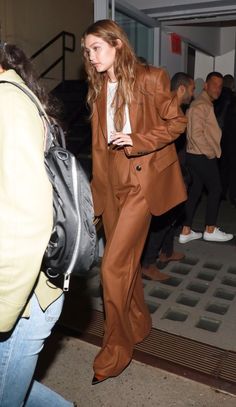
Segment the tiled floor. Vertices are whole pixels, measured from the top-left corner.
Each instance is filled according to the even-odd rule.
[[[235,321],[236,309],[236,250],[235,243],[223,244],[200,241],[192,241],[185,245],[179,245],[176,241],[176,249],[185,252],[186,256],[181,263],[171,263],[163,270],[172,277],[164,282],[156,282],[143,279],[145,298],[152,316],[153,324],[155,328],[218,347],[223,349],[236,351],[236,325]],[[100,283],[98,269],[94,269],[94,273],[88,283],[94,309],[102,311],[102,301],[100,295]]]

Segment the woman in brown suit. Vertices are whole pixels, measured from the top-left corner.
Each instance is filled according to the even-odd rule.
[[[106,245],[101,268],[105,315],[105,331],[102,348],[95,359],[93,385],[110,377],[118,375],[130,362],[135,344],[142,341],[149,333],[151,328],[151,320],[147,307],[144,302],[144,297],[140,271],[140,259],[150,223],[151,214],[160,215],[186,199],[185,189],[173,141],[185,130],[186,120],[178,108],[176,97],[170,95],[168,74],[162,69],[144,66],[138,62],[123,30],[113,20],[102,20],[96,22],[87,29],[82,38],[82,47],[89,84],[88,101],[92,109],[93,149],[93,170],[92,189],[96,216],[102,215],[106,238]]]

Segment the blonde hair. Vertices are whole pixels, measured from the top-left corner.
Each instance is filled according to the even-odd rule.
[[[98,73],[93,65],[90,63],[89,56],[85,48],[85,40],[87,36],[91,34],[100,38],[106,42],[111,46],[116,48],[116,55],[114,63],[114,71],[118,84],[116,94],[113,102],[115,111],[114,120],[115,127],[117,131],[121,131],[124,125],[124,115],[125,105],[130,103],[132,99],[133,90],[135,78],[135,67],[137,63],[137,59],[126,35],[122,28],[115,22],[107,19],[98,21],[91,25],[83,34],[81,42],[85,67],[88,77],[89,84],[88,99],[87,97],[88,102],[91,107],[96,100],[101,91],[104,81],[107,76],[106,72]],[[117,39],[121,41],[121,46],[119,46]]]

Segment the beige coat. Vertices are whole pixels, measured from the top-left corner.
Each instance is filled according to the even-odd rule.
[[[210,159],[221,156],[221,149],[220,145],[221,135],[221,130],[218,125],[214,111],[213,105],[206,91],[203,91],[191,104],[190,108],[187,114],[188,119],[187,132],[187,152],[192,154],[205,155]]]
[[[129,112],[132,134],[133,147],[126,147],[125,152],[127,159],[131,160],[144,196],[148,204],[151,213],[155,215],[161,215],[173,207],[186,200],[186,193],[175,147],[173,141],[185,130],[186,121],[179,109],[176,97],[171,97],[170,92],[168,75],[163,69],[151,67],[147,69],[143,66],[138,66],[133,99],[129,107]],[[108,159],[106,113],[106,81],[103,89],[95,105],[92,123],[93,131],[93,172],[92,189],[96,215],[102,214],[105,205],[108,182]]]
[[[44,128],[36,107],[22,91],[10,84],[0,84],[0,332],[9,331],[14,325],[18,317],[24,311],[30,295],[34,289],[43,310],[61,294],[61,290],[50,287],[46,284],[46,277],[40,271],[41,260],[51,233],[53,217],[52,206],[52,189],[44,167]],[[0,74],[0,80],[8,80],[23,84],[22,80],[12,69]]]

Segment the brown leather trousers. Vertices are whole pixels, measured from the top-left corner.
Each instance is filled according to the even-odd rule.
[[[96,376],[103,378],[119,375],[132,359],[134,344],[140,342],[149,334],[151,327],[151,318],[147,307],[144,301],[144,296],[140,270],[140,260],[150,223],[151,215],[140,188],[131,159],[126,158],[123,150],[109,150],[109,183],[106,200],[106,207],[103,214],[103,222],[106,238],[106,243],[101,270],[101,277],[103,292],[105,317],[103,345],[94,362],[94,371]]]

